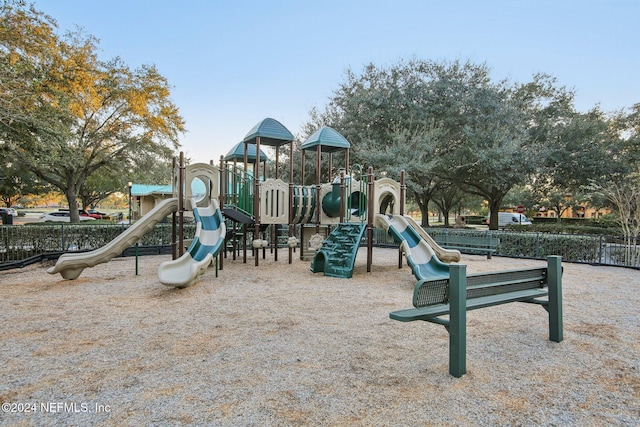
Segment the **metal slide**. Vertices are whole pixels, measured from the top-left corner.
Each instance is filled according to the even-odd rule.
[[[158,273],[159,280],[163,285],[184,288],[193,285],[199,276],[204,273],[224,245],[226,230],[224,220],[218,203],[214,198],[207,207],[198,208],[194,199],[190,201],[197,225],[194,239],[186,252],[178,259],[164,262],[159,266]]]
[[[397,215],[391,217],[381,214],[376,214],[375,219],[376,225],[384,229],[392,235],[403,251],[415,277],[419,280],[428,278],[433,279],[439,277],[449,277],[449,265],[440,261],[431,247],[409,223],[405,217]]]
[[[148,232],[159,222],[171,213],[177,211],[178,207],[178,198],[171,198],[163,201],[156,206],[150,211],[110,242],[101,248],[89,252],[79,253],[68,253],[60,256],[55,266],[46,271],[51,274],[60,273],[64,279],[71,280],[77,279],[85,268],[93,267],[98,264],[104,263],[121,254],[124,250],[140,241],[143,235]]]

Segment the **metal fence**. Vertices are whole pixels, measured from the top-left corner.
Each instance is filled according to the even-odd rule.
[[[42,259],[55,259],[62,253],[68,252],[93,250],[103,246],[112,240],[130,226],[126,224],[101,224],[97,225],[75,224],[56,224],[54,225],[22,226],[0,226],[0,270],[24,266]],[[153,229],[144,235],[138,245],[139,253],[144,254],[157,253],[170,253],[172,240],[171,236],[172,232],[170,224],[157,224]],[[193,235],[195,231],[195,224],[185,224],[185,235]],[[126,249],[121,256],[127,256],[133,254],[134,250]]]
[[[436,240],[443,235],[476,236],[483,236],[499,238],[500,242],[494,255],[508,257],[538,259],[544,260],[548,255],[561,255],[564,262],[583,263],[595,265],[601,265],[625,267],[640,269],[640,241],[636,239],[626,239],[622,237],[597,235],[560,234],[535,232],[506,231],[436,228],[427,228],[426,231]],[[375,239],[378,244],[395,245],[393,238],[382,230],[376,230]]]
[[[618,266],[640,269],[640,246],[638,241],[630,241],[622,237],[591,235],[536,233],[525,232],[435,228],[428,228],[427,231],[436,241],[441,234],[475,236],[484,235],[501,239],[495,255],[500,256],[539,259],[544,259],[549,255],[560,255],[565,262],[585,263],[597,265]],[[22,226],[0,225],[0,270],[22,266],[40,259],[53,259],[65,252],[93,250],[103,246],[125,230],[129,225],[115,225],[58,224],[54,225]],[[170,253],[171,243],[171,225],[160,223],[144,235],[139,245],[139,254],[163,253]],[[381,229],[374,229],[374,245],[398,247],[390,235]],[[195,224],[185,224],[184,234],[186,238],[193,236],[195,229]],[[285,226],[279,232],[279,241],[286,243],[287,231]],[[134,253],[133,250],[125,250],[122,255],[126,256]]]

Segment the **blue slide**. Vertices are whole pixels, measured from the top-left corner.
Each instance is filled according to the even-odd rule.
[[[189,287],[194,284],[199,276],[205,272],[215,257],[224,246],[224,242],[226,231],[224,220],[217,201],[213,199],[207,207],[198,208],[194,199],[190,200],[196,223],[196,230],[194,239],[186,252],[178,259],[164,262],[159,266],[158,273],[159,280],[163,285],[181,288]]]
[[[440,261],[431,247],[409,223],[403,216],[396,215],[391,217],[381,214],[377,214],[375,218],[376,224],[384,229],[393,236],[395,241],[399,244],[406,257],[408,265],[410,266],[414,275],[418,280],[427,279],[434,279],[440,277],[449,277],[449,265]]]

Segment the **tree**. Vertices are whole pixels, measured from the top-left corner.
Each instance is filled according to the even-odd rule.
[[[551,77],[537,74],[532,81],[525,84],[512,84],[507,81],[492,82],[489,68],[484,64],[412,60],[404,61],[387,68],[381,68],[369,63],[360,75],[348,70],[345,80],[334,93],[324,114],[315,114],[315,118],[322,117],[327,124],[340,131],[353,145],[353,157],[359,160],[366,159],[379,169],[381,164],[388,170],[406,168],[409,181],[408,186],[423,212],[423,222],[434,190],[440,181],[456,183],[454,187],[487,199],[492,216],[492,228],[497,228],[497,213],[505,196],[514,186],[525,184],[533,176],[546,152],[542,149],[550,140],[549,127],[566,105],[571,105],[573,95],[563,88],[558,88]]]
[[[18,204],[25,195],[35,193],[52,190],[46,183],[42,183],[34,174],[18,164],[5,160],[0,177],[0,199],[5,206],[9,207],[13,205]]]
[[[615,161],[618,165],[617,173],[611,175],[608,180],[590,180],[596,199],[604,198],[616,214],[617,219],[622,228],[626,242],[624,255],[626,265],[637,265],[640,261],[640,252],[637,247],[640,242],[640,103],[633,105],[630,113],[619,112],[611,118],[609,129],[611,133],[612,157],[609,161]]]
[[[22,171],[13,164],[6,161],[2,171],[2,175],[0,175],[0,200],[3,206],[9,207],[18,202],[23,193],[24,187],[29,181],[28,179],[24,179],[25,177],[24,171]]]
[[[443,214],[444,222],[444,227],[449,227],[450,223],[449,218],[451,211],[459,207],[461,203],[464,199],[465,195],[456,184],[450,181],[442,180],[437,187],[434,197],[432,198],[433,202]]]
[[[556,132],[554,144],[549,147],[546,166],[554,188],[569,195],[581,192],[592,179],[602,181],[607,180],[610,176],[628,173],[628,165],[626,161],[622,161],[618,151],[620,136],[613,131],[610,122],[600,110],[596,108],[585,114],[574,112],[566,117],[566,121],[560,130]]]
[[[348,69],[346,79],[334,94],[323,114],[314,109],[310,114],[310,126],[327,125],[336,129],[352,143],[351,157],[354,162],[373,167],[378,171],[385,171],[389,177],[398,179],[402,169],[406,170],[408,196],[413,198],[421,209],[423,225],[428,225],[428,205],[439,178],[430,172],[437,158],[435,153],[429,147],[435,147],[434,140],[441,136],[441,129],[428,116],[429,92],[426,87],[428,74],[433,65],[429,62],[415,60],[399,63],[387,69],[379,68],[372,64],[367,65],[360,76]]]
[[[440,131],[434,127],[425,128],[401,129],[391,132],[388,136],[390,143],[380,149],[361,153],[360,157],[365,164],[375,165],[378,170],[385,172],[388,177],[399,180],[402,169],[406,174],[407,196],[416,202],[421,212],[422,219],[421,226],[429,226],[429,204],[440,187],[440,178],[432,172],[435,158],[428,148],[434,145],[432,141],[440,136]]]
[[[621,181],[610,181],[604,184],[594,183],[595,189],[605,198],[609,201],[610,205],[615,210],[618,222],[621,226],[624,234],[625,242],[625,246],[624,261],[626,265],[637,265],[640,261],[640,250],[638,250],[638,243],[640,243],[640,173],[632,173],[627,176]]]
[[[172,163],[168,158],[170,153],[160,156],[144,152],[133,155],[128,159],[128,163],[120,168],[114,168],[104,167],[98,170],[87,179],[78,194],[83,209],[93,208],[113,194],[127,192],[127,182],[171,185]]]
[[[0,119],[1,148],[14,160],[65,194],[71,210],[71,221],[78,221],[78,195],[90,176],[105,168],[122,171],[132,168],[131,159],[140,152],[166,156],[167,152],[178,148],[178,137],[184,130],[184,122],[170,99],[170,89],[167,81],[154,66],[145,65],[135,70],[129,68],[118,58],[103,62],[96,56],[97,40],[80,32],[70,33],[63,37],[56,36],[56,21],[29,7],[4,3],[0,20],[0,79],[3,84],[0,96],[0,106],[5,107]]]
[[[503,83],[495,85],[484,79],[476,78],[477,84],[465,84],[465,80],[456,80],[449,86],[454,89],[443,93],[441,103],[450,115],[447,120],[450,131],[450,138],[444,139],[439,151],[444,154],[438,168],[438,173],[465,188],[467,192],[478,195],[487,200],[491,216],[490,228],[497,229],[497,213],[505,196],[515,185],[522,184],[528,175],[535,170],[535,158],[526,147],[526,138],[525,117],[519,103],[512,95],[512,91]]]
[[[609,121],[609,130],[616,137],[611,139],[617,142],[616,146],[611,150],[615,160],[628,166],[628,170],[632,172],[640,172],[640,102],[631,107],[630,112],[620,111],[612,116]]]

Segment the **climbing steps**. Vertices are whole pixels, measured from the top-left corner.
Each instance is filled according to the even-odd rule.
[[[352,278],[355,260],[366,225],[361,223],[342,223],[334,228],[321,247],[315,254],[311,264],[311,271],[315,273],[323,271],[325,276],[344,278]]]

